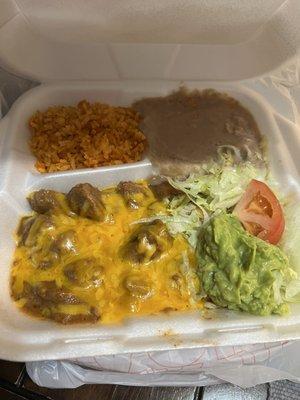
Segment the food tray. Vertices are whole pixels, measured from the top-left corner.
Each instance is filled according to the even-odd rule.
[[[156,81],[122,81],[110,82],[94,83],[66,83],[42,85],[29,91],[16,102],[8,114],[0,123],[0,208],[0,250],[1,254],[0,265],[1,270],[0,281],[1,300],[0,305],[0,358],[21,361],[67,358],[133,352],[199,347],[203,346],[236,345],[300,338],[300,304],[291,305],[291,315],[283,317],[273,316],[261,317],[220,309],[212,311],[209,318],[201,318],[199,312],[132,318],[119,325],[103,326],[99,324],[62,326],[52,322],[32,318],[19,311],[11,300],[9,292],[9,281],[11,264],[14,247],[13,233],[21,216],[30,210],[25,197],[29,192],[41,188],[48,188],[61,191],[67,191],[77,183],[87,182],[100,187],[117,183],[121,180],[132,180],[149,177],[153,173],[151,163],[146,159],[136,163],[119,166],[41,174],[34,169],[34,161],[27,144],[29,132],[27,125],[28,119],[32,113],[38,109],[42,110],[51,105],[60,104],[74,104],[80,100],[101,101],[114,105],[130,105],[132,101],[145,96],[164,95],[179,87],[180,82]],[[198,89],[211,88],[226,92],[234,97],[253,113],[262,133],[268,138],[270,163],[271,170],[286,192],[292,191],[300,194],[299,164],[300,136],[292,124],[277,114],[265,100],[256,93],[239,84],[202,83],[189,81],[184,83],[185,87]]]

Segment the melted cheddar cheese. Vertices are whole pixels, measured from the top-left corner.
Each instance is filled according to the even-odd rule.
[[[130,207],[126,198],[113,187],[101,191],[102,199],[106,212],[104,221],[96,221],[76,215],[62,212],[55,212],[48,216],[44,215],[37,234],[32,239],[33,244],[21,243],[16,247],[11,275],[11,292],[19,307],[28,313],[65,323],[91,321],[99,320],[103,324],[119,322],[125,318],[136,315],[149,315],[171,310],[184,311],[201,306],[191,299],[190,286],[183,268],[184,258],[188,259],[190,270],[195,273],[196,259],[193,251],[183,236],[170,237],[165,225],[160,222],[140,223],[139,220],[166,212],[163,202],[157,201],[146,182],[142,180],[143,193],[134,193],[134,203],[138,207]],[[65,240],[63,250],[54,248],[61,239]],[[52,261],[49,265],[49,256],[54,253]],[[194,273],[195,283],[199,285]]]

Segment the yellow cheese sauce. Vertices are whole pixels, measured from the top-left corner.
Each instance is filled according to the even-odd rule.
[[[163,223],[159,221],[140,223],[141,219],[166,212],[164,203],[156,199],[145,180],[138,183],[143,189],[141,193],[134,193],[131,198],[124,196],[114,187],[101,190],[101,198],[105,211],[105,217],[99,221],[56,209],[42,214],[34,213],[29,233],[24,241],[21,232],[17,233],[17,242],[11,274],[11,293],[18,306],[29,314],[50,319],[63,323],[86,322],[115,323],[131,316],[145,316],[173,310],[182,311],[198,308],[202,305],[192,299],[190,287],[198,288],[199,283],[195,273],[196,259],[193,251],[183,236],[179,235],[172,237]],[[185,273],[186,261],[188,259],[189,273]]]

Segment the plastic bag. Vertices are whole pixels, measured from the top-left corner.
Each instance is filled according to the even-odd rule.
[[[78,360],[30,362],[26,364],[28,374],[34,382],[41,386],[52,388],[74,388],[84,384],[105,383],[139,386],[203,386],[221,383],[225,381],[244,388],[254,386],[258,384],[284,379],[300,382],[300,358],[294,355],[300,353],[300,341],[295,342],[275,343],[242,346],[193,349],[187,349],[159,352],[127,354],[84,358]],[[82,367],[78,363],[87,367]]]

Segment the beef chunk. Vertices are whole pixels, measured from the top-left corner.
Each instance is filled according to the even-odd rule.
[[[36,288],[36,294],[45,302],[55,303],[62,304],[80,304],[81,302],[76,296],[69,292],[64,288],[60,288],[56,285],[55,281],[44,281],[39,284]]]
[[[145,188],[141,185],[134,182],[128,181],[123,181],[119,183],[117,187],[117,190],[121,195],[126,196],[133,194],[140,193],[145,193]]]
[[[103,221],[105,216],[105,207],[102,201],[101,197],[101,193],[98,189],[87,183],[79,184],[72,188],[67,195],[67,199],[70,207],[73,212],[80,216],[88,218],[99,221]]]
[[[98,312],[95,308],[91,307],[89,312],[85,313],[86,314],[80,313],[82,314],[74,314],[60,313],[56,312],[52,314],[51,318],[55,320],[55,321],[66,325],[66,324],[85,323],[89,323],[87,322],[93,323],[97,322],[100,318],[100,314]]]
[[[79,304],[82,302],[78,298],[66,289],[62,287],[63,288],[59,288],[54,281],[42,281],[35,285],[34,286],[25,281],[24,280],[23,288],[23,292],[22,297],[25,297],[27,300],[26,308],[35,307],[48,307],[52,305],[59,304]]]
[[[70,230],[63,232],[56,236],[51,232],[44,235],[43,234],[49,227],[47,224],[50,216],[44,215],[38,215],[24,244],[31,248],[29,253],[31,262],[36,268],[44,270],[51,268],[54,264],[58,262],[62,256],[68,255],[72,253],[76,254],[76,240],[74,231]],[[40,238],[39,242],[36,240]]]
[[[142,264],[148,263],[157,259],[172,245],[172,238],[169,234],[165,225],[160,221],[158,220],[148,224],[142,224],[133,234],[130,239],[121,249],[121,257],[133,264]]]
[[[61,259],[61,256],[65,256],[72,253],[76,254],[76,242],[75,233],[73,230],[69,230],[61,233],[55,238],[46,238],[42,247],[37,248],[33,248],[31,253],[30,258],[33,264],[39,269],[45,270],[50,268]]]
[[[75,253],[76,251],[76,238],[75,231],[71,229],[70,229],[58,235],[58,236],[53,242],[50,247],[50,251],[55,253],[59,255],[63,255],[67,254],[71,252]]]
[[[54,228],[54,224],[51,218],[51,216],[47,215],[36,215],[31,217],[24,217],[21,222],[17,231],[17,235],[19,236],[19,245],[23,245],[31,247],[36,245],[38,237],[45,231],[51,232]]]
[[[177,196],[183,194],[181,191],[175,188],[171,185],[170,185],[168,181],[162,181],[158,182],[154,180],[150,183],[150,187],[154,195],[158,200],[162,200],[167,197],[172,197]]]
[[[71,310],[73,306],[80,304],[84,305],[85,303],[78,298],[64,287],[59,288],[54,281],[44,281],[40,282],[33,286],[24,280],[23,287],[23,292],[19,297],[14,296],[15,299],[26,298],[26,303],[23,308],[34,315],[49,318],[63,324],[67,324],[85,322],[96,322],[100,317],[99,312],[93,307],[87,307],[86,313],[80,313],[76,314],[74,313],[62,312],[60,306]]]
[[[41,190],[34,192],[28,197],[28,201],[33,211],[34,211],[40,214],[44,214],[50,211],[65,211],[64,198],[64,194],[51,190],[41,189]]]
[[[27,217],[23,217],[20,222],[17,231],[17,236],[19,237],[18,244],[20,246],[25,245],[26,240],[29,234],[31,228],[36,218],[35,216],[31,216]]]
[[[141,201],[142,201],[147,194],[145,189],[146,188],[141,185],[130,181],[123,181],[118,184],[117,188],[117,192],[123,196],[126,203],[130,208],[134,209],[138,209]]]
[[[64,274],[71,283],[87,289],[90,288],[96,288],[102,285],[103,281],[103,275],[104,269],[96,258],[90,257],[71,262],[64,267]]]
[[[125,287],[129,292],[131,296],[141,299],[145,299],[148,298],[153,295],[153,290],[152,285],[149,279],[138,277],[140,276],[133,275],[129,275],[124,281],[124,285]]]

